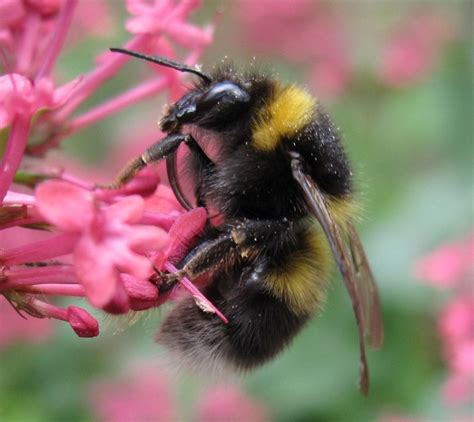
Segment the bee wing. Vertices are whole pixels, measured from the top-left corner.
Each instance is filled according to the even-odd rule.
[[[362,305],[365,333],[368,339],[368,342],[371,348],[381,348],[384,336],[382,314],[381,314],[379,294],[376,282],[367,259],[366,255],[359,237],[352,221],[348,221],[346,229],[346,241],[350,252],[357,281],[356,286]]]
[[[305,174],[299,156],[292,154],[292,168],[293,176],[303,189],[307,202],[324,231],[350,297],[357,325],[359,337],[360,361],[360,378],[359,387],[364,394],[368,394],[369,384],[369,374],[365,346],[365,337],[368,333],[371,345],[379,346],[383,338],[382,321],[380,314],[378,294],[376,286],[360,241],[351,222],[349,224],[345,233],[332,217],[323,195],[312,179]]]

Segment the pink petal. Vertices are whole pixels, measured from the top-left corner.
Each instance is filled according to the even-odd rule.
[[[26,15],[26,11],[22,1],[14,0],[4,0],[0,2],[0,28],[17,25]]]
[[[82,75],[77,77],[71,81],[55,89],[53,95],[53,100],[55,107],[59,107],[65,103],[72,95],[74,93],[75,89],[79,87],[81,82],[84,78]]]
[[[146,211],[154,211],[158,212],[165,213],[173,211],[183,211],[182,207],[177,200],[172,190],[167,186],[163,184],[160,184],[153,195],[146,199]]]
[[[176,42],[186,47],[191,48],[199,47],[207,45],[212,42],[212,36],[213,32],[212,28],[204,30],[193,25],[183,22],[177,22],[167,28],[167,30]]]
[[[203,208],[196,208],[184,214],[177,219],[170,229],[169,234],[171,240],[167,250],[168,256],[175,255],[179,255],[182,251],[188,247],[190,242],[198,235],[202,232],[207,220],[207,211]]]
[[[120,314],[127,313],[130,309],[130,303],[129,299],[128,294],[123,284],[119,282],[115,291],[114,295],[109,303],[106,304],[102,309],[107,312],[113,314]]]
[[[111,302],[115,294],[119,280],[118,272],[114,265],[110,252],[94,243],[92,239],[88,236],[83,236],[78,243],[74,253],[75,270],[78,278],[85,289],[86,295],[92,305],[98,308],[102,308]]]
[[[91,192],[66,182],[60,181],[49,181],[39,185],[35,192],[38,209],[45,219],[52,224],[66,231],[80,232],[91,223],[94,215],[94,198]]]
[[[132,275],[138,278],[148,278],[152,272],[152,264],[149,259],[144,256],[135,253],[130,250],[127,245],[119,241],[117,242],[107,242],[106,249],[112,253],[116,268],[122,271]]]
[[[144,201],[141,197],[137,195],[128,196],[108,207],[104,211],[107,219],[113,220],[117,220],[130,223],[136,222],[140,220],[143,214],[144,208]]]
[[[151,250],[159,250],[165,247],[169,242],[169,237],[168,233],[160,228],[151,226],[133,226],[127,235],[127,242],[131,249],[137,252],[145,253]]]
[[[44,16],[50,16],[57,13],[61,8],[63,4],[63,0],[23,0],[26,4],[37,12]]]
[[[147,280],[137,278],[127,274],[122,274],[121,277],[130,300],[131,309],[135,310],[135,311],[147,309],[155,305],[158,299],[158,291],[157,287]]]

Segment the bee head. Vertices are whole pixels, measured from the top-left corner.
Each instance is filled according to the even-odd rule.
[[[180,127],[185,124],[189,124],[193,123],[203,127],[218,130],[225,128],[235,122],[248,108],[251,101],[251,96],[244,86],[232,80],[222,80],[208,83],[207,83],[199,89],[192,90],[174,104],[163,118],[160,123],[162,130],[169,132]]]

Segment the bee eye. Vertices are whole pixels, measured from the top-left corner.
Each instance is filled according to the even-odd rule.
[[[217,105],[229,106],[234,105],[247,103],[250,99],[250,94],[237,85],[229,81],[225,81],[216,84],[209,90],[203,94],[197,103],[197,107],[200,111],[211,108]]]

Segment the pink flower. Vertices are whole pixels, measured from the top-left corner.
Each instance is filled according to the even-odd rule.
[[[440,285],[444,287],[450,287],[454,294],[454,298],[449,302],[439,317],[438,327],[443,343],[444,354],[450,373],[443,387],[442,394],[446,402],[453,406],[472,399],[474,392],[474,313],[473,266],[474,238],[472,234],[468,240],[449,243],[441,247],[433,253],[416,263],[415,272],[418,276],[435,285]]]
[[[12,124],[16,116],[21,115],[33,116],[38,110],[50,108],[54,105],[52,82],[43,79],[35,85],[30,79],[16,73],[0,76],[0,101],[2,104],[0,111],[0,129],[4,129]]]
[[[432,68],[438,59],[442,46],[453,37],[454,29],[452,23],[446,13],[436,13],[428,10],[420,13],[414,13],[410,16],[406,17],[404,22],[398,26],[389,39],[385,48],[382,53],[380,66],[378,73],[381,80],[388,85],[397,86],[403,86],[418,80]]]
[[[86,336],[98,332],[95,320],[79,308],[62,309],[36,298],[36,294],[87,297],[93,306],[111,313],[122,313],[130,310],[143,310],[162,304],[170,295],[159,296],[157,287],[148,280],[154,273],[153,266],[172,272],[178,271],[169,260],[183,255],[185,245],[201,232],[207,221],[207,212],[201,207],[184,214],[175,199],[170,211],[147,209],[145,200],[129,189],[132,184],[140,191],[140,184],[135,181],[116,191],[94,189],[78,179],[72,179],[74,183],[63,181],[48,181],[38,186],[35,197],[9,192],[5,203],[21,203],[25,209],[24,214],[7,216],[25,223],[50,224],[53,233],[35,242],[0,250],[0,262],[4,265],[0,285],[0,292],[11,298],[19,310],[38,317],[50,317],[67,321],[79,336]],[[186,277],[179,283],[194,296],[199,305],[216,314],[226,323],[226,319]],[[171,206],[172,202],[169,187],[160,186],[152,196],[162,196]],[[40,262],[39,266],[22,264]],[[155,206],[159,201],[148,201]]]
[[[177,418],[173,395],[168,378],[163,371],[154,371],[149,368],[139,368],[125,378],[106,382],[100,382],[93,386],[90,398],[94,412],[97,416],[99,421],[110,422],[155,421],[171,421]],[[150,365],[152,369],[155,365]]]
[[[176,2],[172,0],[127,0],[127,8],[130,14],[136,17],[128,19],[126,26],[127,30],[135,34],[156,34],[167,33],[178,43],[186,47],[191,48],[200,45],[204,46],[209,44],[212,39],[212,27],[202,29],[186,22],[190,12],[200,5],[200,0],[185,0],[180,2]]]
[[[0,28],[8,27],[10,28],[15,26],[20,23],[25,16],[26,12],[24,5],[22,1],[12,0],[2,0],[0,3]]]
[[[199,210],[200,219],[188,217],[186,224],[177,224],[184,233],[168,232],[184,212],[167,187],[162,185],[158,174],[151,168],[142,172],[127,185],[114,191],[98,189],[95,184],[81,179],[60,167],[50,165],[44,158],[44,154],[75,133],[145,98],[164,92],[175,95],[184,76],[168,69],[162,76],[152,76],[100,103],[76,113],[77,108],[127,63],[130,57],[114,54],[99,54],[101,59],[96,66],[83,76],[61,85],[52,78],[57,58],[63,50],[77,6],[84,8],[79,0],[28,0],[18,1],[0,0],[0,60],[8,73],[0,76],[0,137],[7,143],[0,165],[0,227],[2,237],[8,240],[18,232],[36,233],[23,227],[39,227],[48,229],[41,237],[25,236],[14,245],[2,244],[0,251],[0,294],[8,298],[21,314],[41,318],[54,318],[67,322],[79,337],[98,336],[97,320],[84,309],[71,305],[62,308],[54,304],[54,296],[88,298],[93,306],[113,313],[147,309],[162,304],[169,296],[159,297],[157,286],[148,279],[154,273],[152,257],[161,255],[161,265],[171,268],[167,259],[179,243],[178,238],[193,236],[196,220],[202,226],[208,217]],[[153,13],[153,26],[139,30],[125,43],[125,47],[155,54],[165,48],[170,57],[175,56],[175,43],[184,46],[185,62],[194,63],[211,39],[211,29],[198,27],[187,22],[190,13],[200,5],[194,0],[164,1],[158,2],[130,1],[135,18],[142,21],[147,18],[141,13]],[[186,278],[181,283],[204,304],[206,298]],[[36,155],[34,166],[24,155]],[[16,182],[28,186],[12,188],[14,177]],[[36,194],[32,195],[30,189],[36,187]],[[185,233],[188,225],[192,234]]]
[[[71,327],[79,337],[96,337],[99,333],[99,326],[97,320],[93,317],[85,310],[74,306],[70,306],[66,309],[62,309],[56,306],[38,300],[28,296],[28,301],[26,305],[39,312],[43,317],[54,318],[68,322]]]
[[[121,297],[119,290],[122,286],[119,275],[122,271],[138,278],[148,278],[152,271],[152,263],[143,255],[149,250],[162,248],[167,242],[167,233],[158,227],[134,225],[142,218],[144,210],[144,200],[138,196],[129,196],[111,205],[100,205],[92,193],[64,182],[53,181],[39,186],[36,195],[38,209],[48,222],[68,233],[74,233],[79,237],[74,252],[75,271],[78,278],[85,289],[88,298],[94,306],[103,308],[110,304],[113,298]]]
[[[270,420],[267,409],[260,403],[238,390],[235,386],[228,385],[219,387],[207,392],[198,405],[197,414],[197,420],[202,422],[211,421],[244,421],[261,422]]]
[[[90,402],[94,413],[99,421],[116,422],[147,421],[165,421],[184,420],[182,414],[176,404],[176,391],[167,374],[164,370],[156,369],[156,362],[151,362],[147,365],[141,365],[128,371],[127,375],[114,380],[97,382],[91,388]],[[270,420],[267,410],[263,404],[245,394],[235,386],[228,385],[215,387],[200,397],[196,407],[192,413],[192,420],[207,422],[216,421],[245,421],[260,422]]]
[[[473,275],[474,251],[474,235],[466,241],[447,243],[429,255],[423,258],[416,263],[414,272],[416,277],[435,285],[444,287],[451,286],[461,281],[465,275]]]
[[[319,96],[335,96],[341,94],[349,84],[352,77],[352,59],[349,53],[350,49],[349,40],[345,31],[346,24],[339,18],[331,5],[307,0],[298,0],[294,2],[265,0],[260,1],[238,0],[236,12],[244,31],[245,37],[251,42],[252,48],[267,53],[280,55],[292,61],[305,65],[309,78]]]
[[[470,295],[466,295],[455,299],[449,303],[447,305],[441,314],[439,320],[439,331],[445,344],[450,348],[455,347],[465,339],[474,336],[474,297]]]
[[[81,1],[78,5],[74,21],[73,21],[71,30],[73,34],[74,40],[92,36],[99,37],[104,37],[114,32],[117,28],[113,5],[105,0],[95,0],[93,1]],[[100,25],[96,24],[100,21]]]
[[[452,406],[461,405],[466,402],[472,401],[472,395],[474,392],[474,383],[473,379],[469,379],[461,374],[454,373],[449,375],[448,379],[444,383],[442,390],[442,395],[445,401]]]
[[[471,333],[471,339],[466,338],[466,340],[459,343],[457,347],[453,350],[452,355],[449,360],[450,360],[450,364],[453,370],[458,373],[463,374],[467,377],[471,378],[474,382],[474,334]]]

